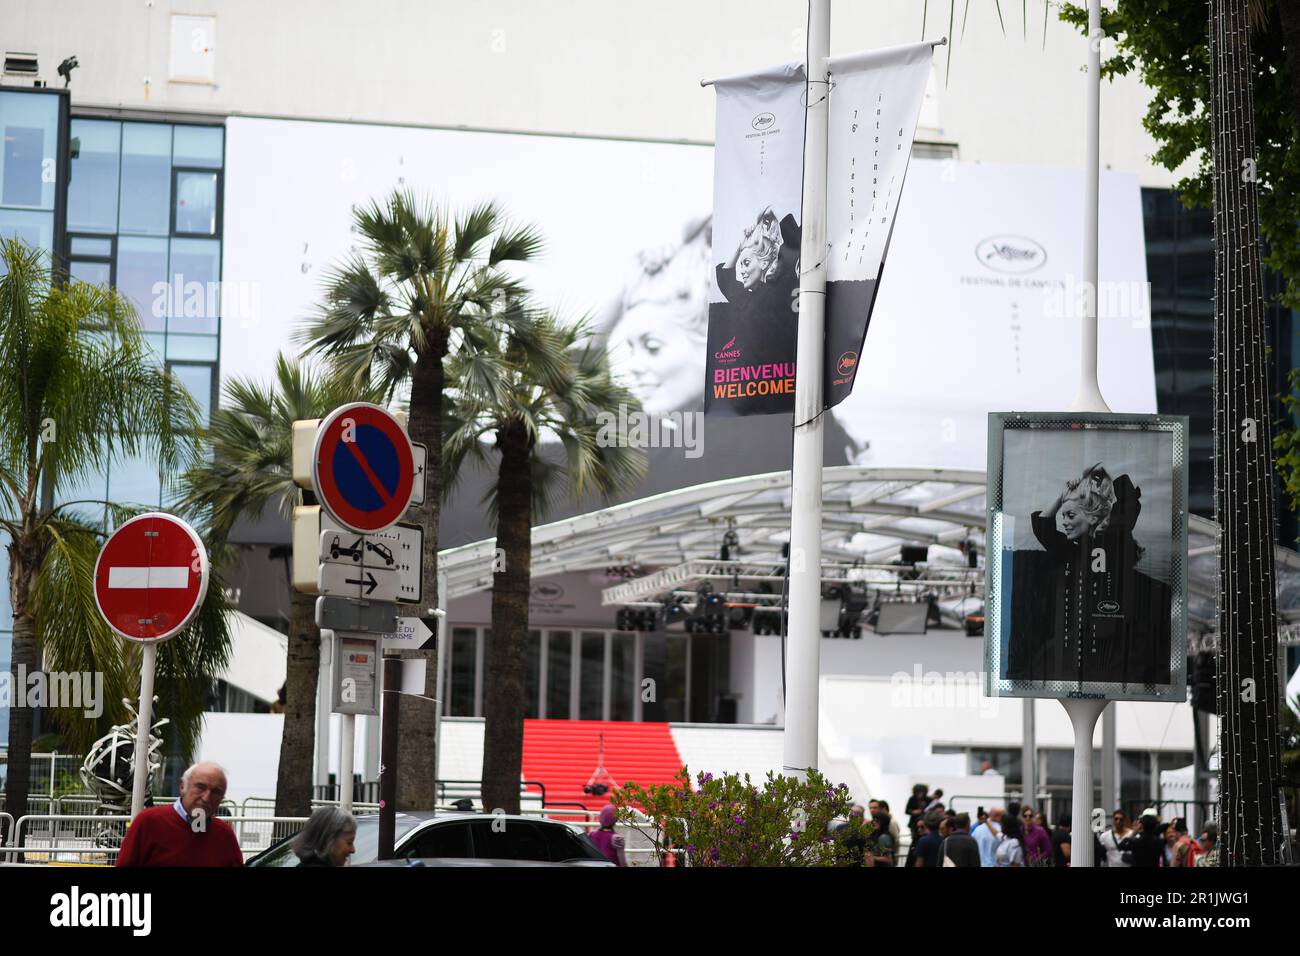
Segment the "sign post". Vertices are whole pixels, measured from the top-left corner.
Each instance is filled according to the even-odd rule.
[[[152,705],[157,645],[175,636],[195,617],[206,595],[209,581],[209,564],[205,546],[192,527],[174,515],[153,511],[128,520],[114,531],[101,550],[93,573],[96,605],[109,627],[122,638],[142,644],[141,687],[138,711],[132,804],[133,819],[143,807],[149,768],[148,742],[153,721]]]
[[[340,407],[318,423],[310,460],[311,480],[322,510],[315,538],[318,548],[316,624],[336,631],[335,711],[344,714],[341,769],[344,809],[350,808],[354,723],[356,713],[377,714],[383,696],[379,859],[392,858],[395,829],[396,755],[398,721],[396,661],[379,671],[384,636],[398,632],[398,601],[419,602],[419,562],[422,531],[418,526],[395,526],[424,487],[423,458],[410,441],[400,420],[378,405],[355,403]],[[303,545],[312,536],[303,533]]]

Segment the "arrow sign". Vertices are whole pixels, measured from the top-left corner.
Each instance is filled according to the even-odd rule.
[[[97,608],[112,630],[126,639],[149,643],[165,641],[183,629],[199,610],[207,591],[209,571],[206,549],[194,529],[170,513],[144,513],[124,523],[109,537],[101,551],[94,570],[94,591]]]
[[[320,594],[360,600],[391,602],[396,600],[400,583],[398,571],[378,568],[359,568],[346,564],[326,563],[319,566],[318,589]]]
[[[424,503],[426,491],[426,476],[427,446],[421,443],[412,443],[415,467],[414,488],[411,500],[411,505],[418,505]]]
[[[383,650],[410,650],[423,649],[433,636],[434,632],[428,627],[422,619],[414,617],[399,617],[398,622],[398,629],[396,633],[383,635]]]
[[[367,403],[354,403],[340,407],[323,420],[317,432],[312,459],[313,485],[323,508],[343,527],[362,534],[380,531],[395,523],[408,508],[414,491],[415,463],[411,443],[399,421],[383,408]]]

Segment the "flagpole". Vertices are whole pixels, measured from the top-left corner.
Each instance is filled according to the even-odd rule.
[[[826,266],[826,192],[829,90],[827,63],[830,33],[830,0],[809,0],[806,68],[808,80],[804,157],[798,327],[791,497],[791,531],[788,575],[789,601],[786,656],[786,717],[783,738],[783,767],[785,774],[804,777],[808,769],[816,769],[818,756],[823,430],[823,366]]]

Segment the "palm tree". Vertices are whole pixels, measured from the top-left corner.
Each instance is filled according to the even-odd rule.
[[[1273,447],[1256,182],[1250,171],[1255,155],[1248,0],[1210,0],[1211,103],[1215,271],[1215,471],[1216,515],[1220,529],[1220,592],[1218,608],[1218,712],[1220,716],[1220,787],[1221,863],[1232,866],[1282,863],[1286,838],[1280,794],[1282,771],[1279,741],[1278,644],[1274,554]]]
[[[585,323],[568,324],[516,304],[482,350],[458,355],[448,369],[456,387],[449,395],[444,460],[450,474],[457,474],[466,457],[486,458],[485,436],[492,435],[498,459],[496,481],[488,493],[489,510],[496,518],[496,545],[504,553],[504,569],[495,575],[492,593],[492,627],[487,662],[482,789],[483,807],[518,813],[521,772],[531,561],[531,529],[563,489],[578,497],[593,494],[607,496],[631,487],[645,474],[645,453],[622,442],[601,441],[601,412],[626,422],[617,409],[636,410],[636,399],[612,374],[604,350],[591,343]],[[565,451],[562,462],[545,453],[544,437],[557,438]]]
[[[507,271],[510,265],[533,259],[541,249],[540,236],[530,227],[509,227],[494,204],[483,204],[458,217],[403,189],[354,212],[354,223],[362,248],[328,273],[322,312],[299,333],[310,350],[326,355],[335,369],[356,384],[378,383],[389,398],[409,385],[409,435],[428,449],[426,472],[429,485],[423,504],[414,507],[415,520],[423,526],[422,591],[431,606],[437,592],[437,542],[441,491],[444,479],[442,404],[445,381],[444,360],[463,347],[476,348],[495,301],[521,292],[520,284]],[[404,700],[399,745],[398,809],[429,809],[434,805],[435,666],[427,664],[425,694]],[[408,651],[405,656],[433,657],[428,652]],[[432,616],[423,615],[432,630],[437,623]]]
[[[76,513],[79,503],[49,504],[85,473],[105,470],[125,456],[155,455],[164,473],[179,468],[193,451],[199,416],[197,404],[169,372],[153,363],[131,306],[113,290],[54,277],[44,253],[10,239],[0,241],[0,528],[8,535],[9,583],[13,614],[11,676],[41,668],[104,673],[106,701],[117,701],[131,693],[134,647],[126,650],[100,618],[93,599],[93,567],[101,544],[99,527]],[[157,684],[161,710],[170,709],[184,744],[192,743],[205,700],[208,682],[179,686],[176,677],[201,678],[223,664],[228,643],[218,586],[199,621],[159,653]],[[16,705],[10,712],[6,809],[16,819],[26,813],[34,716],[31,708]],[[112,705],[100,724],[91,724],[76,709],[55,712],[70,745],[82,745],[121,708]],[[122,520],[130,511],[108,505],[115,519]],[[190,657],[195,651],[211,654],[210,659]]]
[[[226,383],[222,408],[215,411],[206,434],[211,456],[184,475],[182,508],[199,515],[216,540],[225,541],[238,518],[257,518],[272,503],[288,518],[297,506],[313,503],[311,494],[295,485],[292,472],[292,422],[321,418],[338,406],[353,401],[375,401],[380,395],[377,387],[359,389],[337,377],[318,377],[306,365],[291,364],[282,353],[276,359],[274,384],[238,379]],[[285,713],[276,787],[276,816],[308,816],[311,810],[316,704],[321,638],[314,617],[314,597],[291,589]]]

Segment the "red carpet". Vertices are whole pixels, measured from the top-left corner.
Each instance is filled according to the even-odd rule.
[[[680,770],[682,763],[667,723],[651,723],[525,719],[522,767],[524,780],[541,782],[546,786],[546,804],[580,804],[590,810],[597,810],[609,800],[608,796],[595,797],[582,792],[598,765],[599,736],[604,734],[604,766],[619,787],[631,780],[642,785],[666,783]]]

